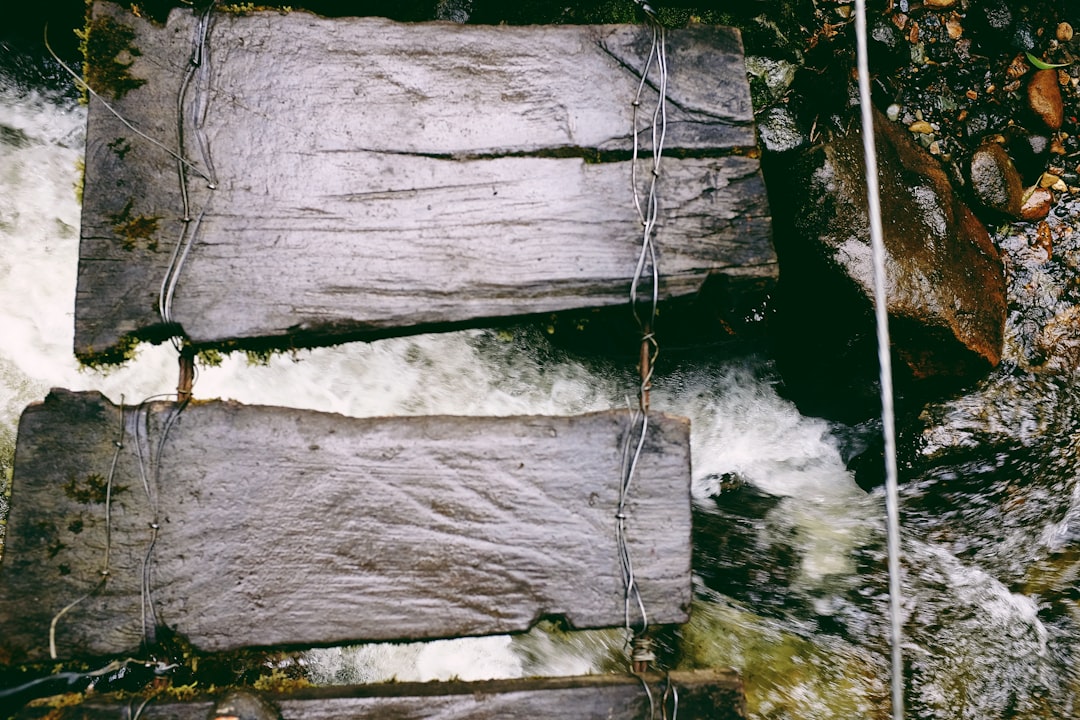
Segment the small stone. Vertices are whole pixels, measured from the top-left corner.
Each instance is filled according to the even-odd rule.
[[[899,104],[894,103],[888,106],[886,110],[886,114],[890,121],[896,122],[900,116],[901,108]]]
[[[949,38],[955,40],[960,38],[963,34],[963,28],[960,21],[960,16],[954,11],[946,22],[946,29]]]
[[[269,702],[253,692],[246,690],[234,690],[227,693],[216,705],[210,715],[211,720],[280,720],[281,715]]]
[[[1060,179],[1052,185],[1051,188],[1060,192],[1068,192],[1068,187],[1063,179]]]
[[[923,120],[919,120],[916,122],[911,124],[908,128],[909,131],[913,133],[926,134],[934,134],[934,129],[930,123]]]
[[[1072,40],[1073,36],[1073,27],[1067,22],[1062,22],[1057,26],[1055,36],[1061,42],[1068,42]]]
[[[956,4],[956,0],[924,0],[924,6],[932,8],[937,8],[942,9],[951,7]]]
[[[1062,125],[1064,113],[1063,103],[1058,78],[1058,74],[1054,69],[1039,70],[1034,73],[1028,83],[1027,90],[1027,100],[1029,109],[1046,127],[1052,130],[1058,130]]]
[[[1051,188],[1057,183],[1061,182],[1061,178],[1051,173],[1043,173],[1039,180],[1039,186],[1043,188]]]
[[[1031,67],[1024,54],[1017,54],[1010,63],[1005,72],[1006,77],[1011,80],[1019,78],[1026,74]]]
[[[1021,208],[1021,217],[1025,220],[1041,220],[1047,217],[1053,204],[1053,195],[1048,189],[1036,187],[1029,190]]]
[[[1030,51],[1035,49],[1038,39],[1038,34],[1035,28],[1029,23],[1025,21],[1019,21],[1014,25],[1011,41],[1012,46],[1017,49],[1023,51]]]
[[[981,205],[992,212],[1013,217],[1019,217],[1024,198],[1024,191],[1021,176],[1004,148],[998,143],[989,142],[981,145],[972,156],[970,168],[971,187]]]

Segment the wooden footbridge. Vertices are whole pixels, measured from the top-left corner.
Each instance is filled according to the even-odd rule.
[[[776,275],[739,33],[706,25],[666,32],[661,83],[650,28],[630,26],[487,27],[321,18],[301,12],[232,14],[174,11],[163,27],[108,2],[96,2],[89,23],[87,79],[91,86],[74,350],[81,356],[115,356],[133,339],[181,338],[185,348],[244,346],[248,341],[317,344],[482,324],[495,318],[628,304],[642,232],[631,187],[656,126],[634,106],[666,100],[665,148],[655,223],[659,298],[693,295],[710,276],[752,282]],[[25,411],[20,424],[5,553],[0,568],[0,664],[128,656],[152,647],[160,627],[182,636],[198,652],[525,632],[541,618],[558,617],[576,629],[641,625],[686,623],[691,599],[690,422],[652,411],[629,488],[625,482],[634,423],[626,410],[567,417],[396,417],[372,419],[217,401],[150,402],[121,406],[97,394],[57,390]],[[730,671],[659,674],[639,666],[637,675],[320,688],[267,697],[267,711],[285,718],[651,717],[676,687],[680,718],[742,718],[741,686]],[[228,713],[208,697],[183,702],[163,696],[143,708],[144,718],[204,718]],[[129,704],[104,696],[53,712],[50,717],[121,717]]]

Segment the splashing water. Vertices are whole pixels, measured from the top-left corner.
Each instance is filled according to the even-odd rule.
[[[777,391],[778,380],[767,356],[750,355],[663,367],[655,382],[653,408],[691,417],[694,485],[696,599],[690,623],[665,638],[665,661],[685,667],[733,666],[744,674],[752,718],[885,718],[888,712],[883,513],[882,497],[859,490],[844,463],[834,425],[800,415]],[[1080,489],[1076,443],[1080,435],[1080,392],[1071,384],[1074,364],[1023,332],[1033,322],[1043,329],[1065,314],[1069,291],[1039,297],[1046,311],[1017,311],[1011,320],[1012,360],[968,395],[927,408],[903,496],[908,700],[911,718],[1076,717],[1080,623],[1076,589],[1080,554]],[[174,389],[177,367],[171,346],[143,347],[128,365],[105,373],[80,369],[71,352],[79,219],[77,196],[85,111],[74,102],[0,78],[0,323],[6,340],[0,348],[0,460],[8,480],[19,412],[53,386],[100,391],[129,403]],[[264,365],[251,366],[243,356],[227,356],[219,367],[201,367],[195,394],[365,416],[445,413],[482,415],[569,414],[625,405],[634,387],[630,370],[554,350],[542,332],[525,326],[393,339],[276,356]],[[326,683],[576,674],[622,668],[622,636],[617,632],[565,633],[543,625],[522,636],[308,651],[304,661],[313,680]],[[1017,239],[1013,276],[1030,284],[1080,260],[1079,239],[1055,249],[1057,266],[1024,255]],[[1058,333],[1079,335],[1060,319]]]

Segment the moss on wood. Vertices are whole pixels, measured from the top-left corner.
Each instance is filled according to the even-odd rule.
[[[133,251],[143,240],[148,251],[156,251],[158,246],[157,240],[154,236],[158,229],[160,216],[133,215],[132,211],[134,203],[134,199],[129,199],[120,212],[109,216],[109,220],[113,223],[113,230],[120,236],[124,250]]]
[[[84,56],[84,77],[91,88],[97,93],[119,99],[125,96],[128,92],[144,85],[146,80],[132,76],[130,70],[134,57],[140,56],[141,52],[133,43],[136,34],[132,28],[109,17],[100,17],[89,20],[83,31],[78,31]]]

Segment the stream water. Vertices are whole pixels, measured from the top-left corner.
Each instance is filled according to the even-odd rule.
[[[927,408],[905,440],[903,514],[905,641],[909,718],[1080,718],[1080,610],[1077,575],[1080,567],[1080,394],[1072,378],[1080,355],[1076,283],[1080,237],[1069,229],[1077,207],[1054,219],[1053,259],[1018,231],[1002,227],[995,236],[1008,253],[1013,298],[1005,363],[966,395]],[[742,672],[753,718],[875,718],[888,714],[883,497],[857,488],[844,460],[866,442],[874,427],[852,428],[801,415],[779,392],[780,381],[767,354],[752,351],[725,358],[662,364],[653,406],[691,417],[694,485],[696,598],[691,622],[665,641],[664,659],[684,667],[731,666]],[[71,352],[79,219],[75,188],[84,140],[84,110],[69,96],[0,73],[0,462],[8,486],[18,414],[53,386],[98,390],[129,403],[175,388],[175,358],[171,346],[141,347],[135,361],[104,374],[80,369]],[[569,414],[621,405],[633,387],[628,369],[556,350],[538,328],[522,326],[360,343],[273,357],[266,365],[251,365],[243,355],[226,356],[220,367],[201,367],[195,395],[308,408],[361,416],[408,414]],[[604,671],[622,662],[619,633],[566,633],[539,627],[525,636],[317,650],[301,658],[313,680],[327,683],[460,677],[464,679]]]

